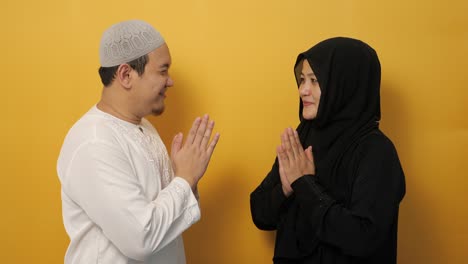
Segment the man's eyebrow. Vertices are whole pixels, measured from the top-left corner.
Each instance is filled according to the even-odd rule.
[[[164,64],[159,67],[161,68],[169,68],[170,66],[170,64]]]

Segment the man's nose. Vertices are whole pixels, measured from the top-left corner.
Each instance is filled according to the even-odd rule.
[[[167,87],[172,87],[174,84],[174,82],[171,77],[169,77],[166,84]]]

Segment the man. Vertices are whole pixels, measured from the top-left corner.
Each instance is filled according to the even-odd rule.
[[[196,119],[184,143],[181,132],[173,138],[171,158],[156,130],[144,117],[150,114],[159,115],[163,113],[165,93],[174,83],[168,72],[171,62],[169,50],[162,37],[152,26],[143,21],[131,20],[112,25],[103,35],[100,46],[100,76],[104,85],[101,100],[86,113],[70,130],[65,139],[59,156],[57,168],[62,187],[63,216],[65,228],[71,240],[65,258],[65,263],[101,263],[105,264],[134,263],[185,263],[184,247],[181,234],[200,218],[197,189],[198,182],[205,172],[219,137],[217,132],[210,142],[214,124],[207,115]]]

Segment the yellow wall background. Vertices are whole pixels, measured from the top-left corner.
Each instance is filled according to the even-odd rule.
[[[298,125],[298,98],[292,68],[297,55],[319,41],[332,36],[348,36],[363,39],[377,50],[382,63],[382,128],[396,145],[406,173],[407,194],[401,206],[399,228],[399,263],[466,263],[468,252],[466,244],[468,233],[467,176],[468,114],[468,2],[461,0],[436,1],[312,0],[247,0],[225,1],[215,0],[173,1],[147,0],[133,1],[47,0],[39,1],[1,0],[0,18],[1,104],[0,154],[1,170],[0,207],[0,263],[61,263],[68,243],[61,216],[60,185],[55,171],[56,161],[63,138],[72,124],[99,99],[101,87],[97,72],[99,39],[104,29],[117,21],[135,18],[144,19],[157,27],[165,37],[173,56],[172,75],[176,85],[168,91],[166,114],[161,117],[149,118],[160,131],[167,146],[175,132],[187,131],[196,116],[209,112],[216,121],[221,137],[210,167],[199,188],[202,196],[202,220],[184,234],[188,263],[271,263],[274,234],[257,230],[250,219],[249,195],[270,169],[282,128]]]

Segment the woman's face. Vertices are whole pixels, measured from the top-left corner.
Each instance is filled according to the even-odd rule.
[[[302,114],[304,119],[309,120],[316,118],[319,106],[321,93],[320,87],[316,77],[307,59],[304,59],[300,78],[299,93],[302,101],[303,107]]]

